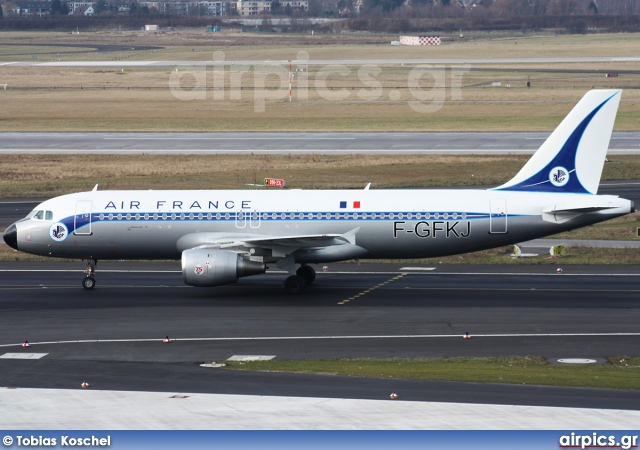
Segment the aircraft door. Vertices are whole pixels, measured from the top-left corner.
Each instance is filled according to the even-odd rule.
[[[490,199],[490,233],[492,234],[507,233],[507,218],[506,199]]]
[[[78,200],[76,205],[76,209],[74,219],[74,235],[92,235],[92,219],[91,215],[92,209],[92,200]]]

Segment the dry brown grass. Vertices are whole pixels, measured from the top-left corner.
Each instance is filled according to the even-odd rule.
[[[269,156],[199,155],[97,155],[91,157],[91,164],[85,164],[86,157],[79,155],[4,155],[0,171],[0,197],[53,196],[71,192],[88,190],[99,182],[101,190],[110,189],[235,189],[250,188],[246,184],[259,183],[266,177],[284,178],[290,188],[360,188],[371,182],[376,187],[461,185],[498,183],[511,177],[522,165],[526,157],[459,156],[353,155],[336,156],[314,155]]]
[[[427,114],[415,112],[406,101],[363,101],[355,98],[355,90],[349,100],[333,102],[315,97],[307,101],[266,101],[265,112],[257,111],[250,91],[243,100],[213,101],[211,92],[207,92],[207,100],[180,101],[167,90],[83,90],[58,91],[22,90],[0,91],[0,131],[547,131],[552,130],[573,107],[574,101],[550,102],[527,102],[505,103],[500,100],[476,102],[446,102],[438,112]],[[638,100],[630,100],[626,92],[616,122],[615,130],[638,130]],[[568,98],[579,98],[586,90],[572,90]]]
[[[91,164],[86,164],[86,157],[82,155],[3,155],[3,162],[0,168],[0,197],[46,197],[87,190],[98,182],[102,189],[233,189],[251,188],[247,184],[258,183],[266,177],[284,178],[289,188],[360,188],[371,182],[375,188],[389,187],[454,186],[499,184],[511,178],[527,160],[527,156],[504,156],[386,155],[254,155],[248,156],[226,155],[91,155]],[[640,172],[640,156],[617,156],[604,167],[603,179],[634,179]]]

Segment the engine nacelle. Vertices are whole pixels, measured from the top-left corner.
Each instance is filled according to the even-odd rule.
[[[182,269],[184,282],[188,285],[192,286],[207,287],[224,285],[233,283],[242,277],[264,273],[266,269],[265,263],[250,260],[249,258],[234,252],[223,250],[194,248],[182,252]]]

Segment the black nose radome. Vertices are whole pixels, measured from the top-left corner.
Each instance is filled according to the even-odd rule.
[[[4,241],[11,247],[16,250],[18,249],[17,242],[17,228],[15,224],[10,225],[5,231],[3,235]]]

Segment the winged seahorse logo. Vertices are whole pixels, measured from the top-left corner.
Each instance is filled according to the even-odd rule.
[[[554,173],[553,178],[556,183],[561,184],[564,180],[566,176],[566,172],[561,169],[558,169],[556,173]]]
[[[549,174],[549,179],[553,185],[557,187],[561,187],[567,184],[569,180],[569,174],[566,168],[559,166],[552,169]]]
[[[50,236],[53,240],[57,241],[61,241],[65,239],[67,235],[68,231],[65,225],[61,223],[56,223],[50,227]]]

